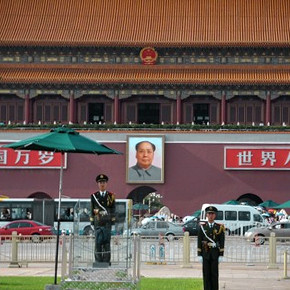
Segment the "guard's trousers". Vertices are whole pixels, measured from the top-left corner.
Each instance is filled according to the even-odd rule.
[[[111,249],[110,245],[111,237],[111,225],[105,225],[107,226],[97,227],[95,229],[95,261],[100,262],[105,262],[110,263],[111,255]]]
[[[214,258],[210,255],[209,257],[205,258],[203,258],[203,276],[204,290],[218,290],[219,288],[219,283],[218,263],[218,259],[214,257]]]

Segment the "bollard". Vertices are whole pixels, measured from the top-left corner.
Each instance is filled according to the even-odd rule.
[[[275,233],[271,233],[270,235],[269,242],[269,264],[267,268],[270,269],[278,269],[278,266],[276,262],[276,240]]]
[[[190,243],[189,234],[187,231],[184,233],[183,242],[183,262],[182,267],[185,268],[190,268],[193,266],[190,263]]]
[[[18,232],[14,231],[12,233],[12,260],[10,264],[9,263],[9,268],[19,268],[21,267],[19,263],[18,262],[18,246],[17,233]]]

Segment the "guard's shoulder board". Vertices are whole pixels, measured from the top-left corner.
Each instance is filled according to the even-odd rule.
[[[220,223],[216,223],[221,229],[221,230],[225,231],[225,227],[224,224]]]
[[[108,195],[115,197],[115,194],[112,192],[108,192]]]

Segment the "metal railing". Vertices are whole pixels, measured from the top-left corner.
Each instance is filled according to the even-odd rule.
[[[279,264],[284,264],[284,251],[290,252],[290,238],[276,238],[275,236],[265,239],[264,244],[257,243],[248,241],[242,237],[236,236],[227,236],[225,244],[224,262],[253,264],[256,263],[263,263],[271,267],[275,267]],[[176,237],[170,241],[165,238],[147,237],[140,237],[140,245],[138,249],[139,257],[141,263],[161,263],[174,264],[193,263],[198,261],[197,256],[197,237],[189,237],[186,235],[181,237]],[[0,263],[16,263],[20,265],[26,263],[55,262],[56,244],[56,238],[52,236],[42,236],[41,240],[36,242],[32,240],[30,236],[15,236],[14,238],[1,236],[0,257]],[[59,262],[66,260],[68,264],[74,251],[75,256],[74,259],[78,259],[78,263],[84,265],[91,264],[94,260],[94,237],[82,236],[77,236],[77,242],[75,236],[60,236],[59,253]],[[126,263],[131,262],[134,256],[134,248],[131,246],[127,249],[128,239],[133,239],[133,237],[113,236],[111,242],[111,257],[112,263]],[[70,245],[74,240],[74,250]]]

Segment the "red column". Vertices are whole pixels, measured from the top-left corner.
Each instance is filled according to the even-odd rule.
[[[76,119],[75,104],[74,94],[72,93],[71,92],[69,99],[69,123],[76,123]]]
[[[265,117],[266,124],[264,125],[269,125],[267,124],[271,125],[271,96],[270,92],[268,92],[266,98],[266,119]]]
[[[176,122],[177,124],[181,124],[181,95],[178,91],[176,103]]]
[[[114,123],[118,124],[120,120],[119,119],[119,96],[117,92],[114,97]]]
[[[25,94],[25,98],[24,111],[24,122],[27,124],[29,124],[32,119],[31,117],[30,119],[30,98],[29,94]]]
[[[221,124],[226,124],[227,121],[226,116],[226,95],[223,91],[221,99],[221,121],[220,119]]]

